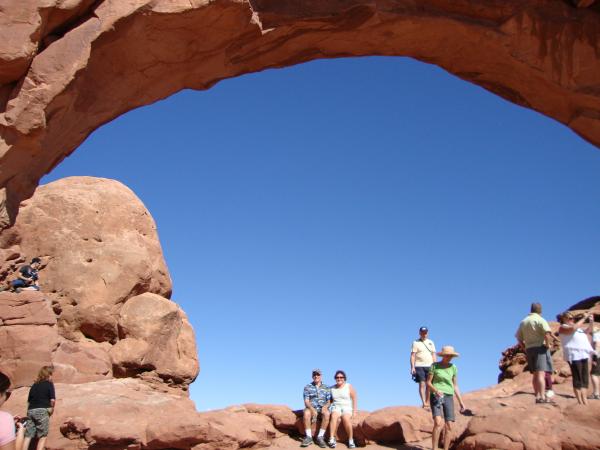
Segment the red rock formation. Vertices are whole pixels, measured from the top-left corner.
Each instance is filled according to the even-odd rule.
[[[171,282],[163,257],[154,222],[143,205],[129,189],[116,181],[76,176],[39,187],[34,197],[22,206],[22,212],[14,226],[0,235],[0,246],[11,259],[0,263],[6,279],[20,266],[14,261],[24,261],[39,255],[43,261],[40,280],[43,292],[0,293],[0,309],[3,325],[0,329],[1,363],[19,385],[29,385],[42,365],[53,363],[56,368],[55,381],[60,382],[79,383],[140,375],[151,377],[185,389],[198,373],[198,364],[193,331],[183,311],[173,302],[167,299],[171,292]]]
[[[600,142],[600,63],[598,44],[600,29],[599,5],[589,0],[423,0],[324,0],[320,1],[264,0],[175,1],[171,0],[80,0],[64,1],[4,0],[0,22],[0,225],[6,226],[15,217],[19,202],[32,194],[40,178],[77,147],[93,130],[129,110],[156,101],[185,88],[206,89],[223,79],[272,67],[283,67],[319,58],[372,55],[408,56],[437,65],[462,78],[479,85],[515,103],[554,117],[597,146]]]

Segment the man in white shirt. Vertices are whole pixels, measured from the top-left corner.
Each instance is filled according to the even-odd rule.
[[[430,368],[435,359],[435,346],[432,340],[428,339],[428,328],[423,326],[419,330],[419,339],[413,341],[412,345],[410,358],[411,372],[414,381],[419,384],[419,393],[422,403],[423,408],[429,408],[429,394],[426,383]]]

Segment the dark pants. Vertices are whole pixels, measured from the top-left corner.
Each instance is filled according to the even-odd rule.
[[[573,387],[576,389],[589,388],[589,376],[588,359],[576,360],[578,361],[568,362],[572,372],[572,379]]]

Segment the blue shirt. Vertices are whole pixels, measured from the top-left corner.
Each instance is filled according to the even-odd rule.
[[[330,388],[322,383],[320,386],[316,386],[313,382],[304,387],[304,391],[303,394],[304,400],[308,399],[311,405],[316,409],[320,409],[326,404],[332,400]]]

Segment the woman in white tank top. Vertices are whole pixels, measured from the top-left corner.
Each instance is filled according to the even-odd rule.
[[[335,374],[335,379],[336,383],[331,389],[332,401],[330,427],[330,438],[328,444],[331,448],[336,448],[336,434],[340,418],[343,424],[345,430],[349,438],[348,448],[356,448],[353,438],[352,419],[357,408],[357,396],[355,390],[350,384],[346,382],[346,375],[344,371],[338,370]]]

